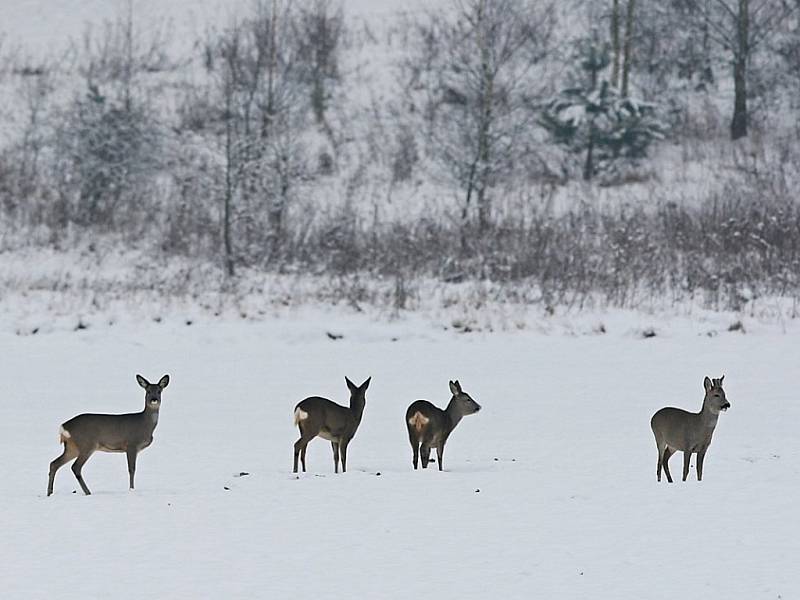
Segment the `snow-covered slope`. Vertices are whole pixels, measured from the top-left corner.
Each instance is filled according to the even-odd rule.
[[[800,594],[800,576],[796,568],[800,534],[796,510],[800,438],[795,434],[800,408],[796,400],[796,335],[771,330],[703,336],[678,327],[647,341],[614,330],[605,335],[574,337],[529,333],[461,334],[434,329],[412,320],[377,325],[366,318],[316,311],[262,321],[136,323],[28,336],[0,333],[2,460],[0,528],[3,598],[285,598],[351,597],[356,598],[701,598],[735,600],[794,598]],[[80,411],[138,411],[143,397],[133,377],[137,371],[152,379],[171,373],[153,445],[139,456],[136,491],[129,493],[123,455],[96,454],[83,471],[94,496],[72,494],[78,487],[68,467],[59,471],[53,497],[45,497],[47,465],[58,454],[57,425]],[[732,409],[722,416],[706,461],[705,480],[656,484],[656,452],[648,422],[652,413],[666,404],[699,409],[703,376],[724,374]],[[345,403],[344,374],[358,380],[372,376],[364,419],[349,452],[350,472],[334,476],[329,443],[316,439],[309,447],[309,474],[292,476],[292,407],[303,397],[317,393]],[[450,378],[458,378],[484,410],[463,420],[447,445],[446,470],[413,472],[403,416],[406,405],[419,397],[446,404]],[[345,338],[332,342],[324,333],[333,328]],[[680,456],[673,458],[673,473],[680,472]]]

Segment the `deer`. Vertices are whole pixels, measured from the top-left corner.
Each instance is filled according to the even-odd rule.
[[[136,374],[137,383],[145,390],[145,408],[140,412],[124,414],[100,414],[86,413],[78,415],[60,425],[59,440],[64,446],[63,453],[50,463],[47,497],[52,494],[55,476],[59,468],[75,458],[71,468],[85,495],[91,494],[82,475],[82,468],[95,451],[126,453],[129,473],[129,488],[133,491],[137,454],[153,442],[153,433],[158,423],[162,392],[170,382],[169,375],[165,375],[155,384],[151,384],[143,376]]]
[[[371,381],[371,376],[358,387],[345,376],[346,383],[350,393],[350,402],[349,407],[342,406],[328,399],[317,396],[308,397],[297,404],[294,411],[294,424],[299,428],[300,438],[294,443],[294,455],[293,472],[298,473],[298,456],[302,464],[302,471],[306,473],[306,451],[308,443],[317,436],[330,441],[333,453],[335,474],[339,472],[339,462],[341,458],[342,473],[346,472],[347,449],[361,422],[366,400],[365,393]]]
[[[422,459],[422,468],[426,469],[430,460],[431,449],[435,446],[437,450],[438,470],[443,471],[443,461],[444,447],[447,440],[452,432],[464,416],[477,413],[482,407],[466,393],[465,394],[458,380],[449,382],[449,386],[452,397],[446,409],[442,410],[426,400],[417,400],[410,405],[406,412],[406,424],[413,453],[413,467],[417,471],[420,454]]]
[[[674,482],[669,470],[668,461],[672,454],[678,451],[683,451],[683,481],[687,481],[690,465],[690,460],[693,453],[697,453],[697,480],[702,482],[704,459],[712,438],[720,413],[731,407],[722,386],[724,375],[717,379],[705,377],[703,382],[705,394],[701,411],[696,413],[673,407],[665,407],[656,412],[651,419],[651,428],[655,437],[658,452],[657,471],[657,479],[660,483],[662,467],[669,483]]]

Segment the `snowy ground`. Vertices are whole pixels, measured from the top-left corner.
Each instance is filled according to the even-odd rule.
[[[535,333],[456,334],[411,319],[378,325],[361,316],[306,311],[263,321],[201,320],[189,326],[179,319],[22,336],[0,332],[0,359],[3,475],[0,479],[2,598],[305,598],[663,598],[786,599],[800,597],[800,524],[796,512],[800,457],[800,409],[792,375],[797,373],[796,326],[783,333],[772,327],[708,337],[678,326],[650,340],[639,339],[616,327],[605,335],[570,336]],[[53,497],[45,497],[47,465],[61,451],[56,441],[58,424],[81,411],[138,411],[144,398],[133,377],[137,371],[152,379],[171,373],[154,444],[139,456],[136,492],[128,492],[124,455],[96,454],[83,471],[94,496],[75,495],[76,481],[67,467],[59,472]],[[722,416],[706,464],[705,481],[657,485],[655,478],[656,453],[648,422],[653,411],[668,404],[698,409],[702,395],[702,376],[724,374],[732,409]],[[350,449],[348,474],[333,475],[329,443],[316,439],[309,448],[309,474],[297,478],[290,473],[295,430],[291,424],[291,408],[302,397],[318,393],[345,403],[344,374],[358,381],[372,375],[364,421]],[[413,472],[403,421],[405,406],[420,396],[445,405],[449,378],[458,378],[484,410],[463,420],[447,445],[446,471]],[[345,337],[331,342],[324,333],[333,327]],[[680,471],[681,456],[673,458],[673,474]]]

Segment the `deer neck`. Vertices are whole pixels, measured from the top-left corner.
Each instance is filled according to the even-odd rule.
[[[363,413],[365,406],[365,401],[355,400],[351,399],[350,406],[350,410],[356,423],[359,424],[362,418]]]
[[[704,426],[713,430],[717,423],[719,415],[718,413],[713,413],[710,408],[706,400],[704,399],[702,410],[699,414],[701,422]]]
[[[142,413],[143,419],[147,427],[152,427],[153,430],[158,423],[159,415],[159,411],[160,407],[154,408],[146,405]]]
[[[449,424],[448,433],[454,429],[463,417],[463,415],[458,408],[456,401],[455,396],[451,398],[451,399],[445,411],[448,418]]]

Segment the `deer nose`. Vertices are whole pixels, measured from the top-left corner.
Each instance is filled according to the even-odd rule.
[[[730,403],[726,402],[725,402],[722,407],[722,408],[726,410],[731,407]]]

